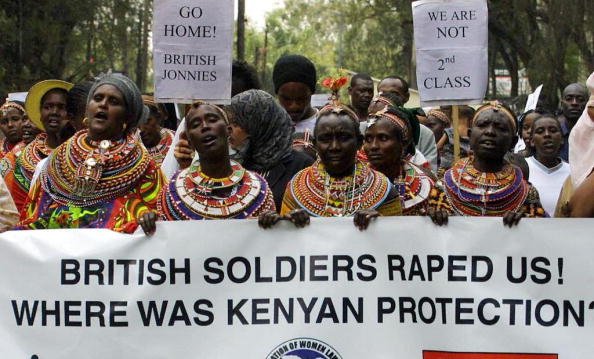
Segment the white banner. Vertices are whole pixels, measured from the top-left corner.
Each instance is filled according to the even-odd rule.
[[[417,70],[417,83],[422,106],[436,106],[442,104],[463,104],[478,103],[482,101],[487,89],[488,79],[488,9],[486,0],[421,0],[412,3]]]
[[[55,230],[11,232],[0,234],[0,347],[2,358],[68,359],[141,358],[323,358],[514,359],[591,358],[594,348],[594,310],[593,220],[559,219],[524,219],[516,229],[504,228],[500,218],[451,218],[447,227],[434,226],[427,217],[379,218],[364,232],[356,230],[351,219],[313,219],[310,226],[299,230],[286,222],[271,230],[260,230],[255,220],[201,221],[158,223],[157,234],[148,240],[142,235],[124,235],[104,230]]]
[[[231,75],[233,32],[233,0],[186,1],[180,0],[155,0],[153,16],[153,51],[155,94],[156,100],[186,103],[196,99],[211,100],[231,99]]]

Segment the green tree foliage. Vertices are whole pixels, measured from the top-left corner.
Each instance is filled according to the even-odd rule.
[[[341,67],[358,72],[366,72],[375,77],[397,74],[409,78],[414,88],[415,67],[414,58],[411,0],[286,0],[284,7],[273,12],[267,17],[269,42],[266,69],[281,55],[287,53],[301,53],[311,58],[323,74],[330,69]],[[594,68],[594,10],[590,0],[489,0],[489,39],[490,73],[494,76],[494,68],[508,69],[512,82],[511,96],[516,97],[519,92],[518,70],[525,69],[533,88],[543,83],[543,95],[553,107],[563,87],[571,82],[584,80]],[[253,32],[251,36],[264,37],[261,33]]]
[[[88,0],[68,1],[46,0],[0,0],[0,91],[2,96],[8,92],[26,90],[34,83],[42,79],[58,78],[76,82],[109,70],[125,72],[137,81],[142,88],[146,86],[148,49],[148,39],[150,27],[152,2],[148,0],[108,0],[97,2]]]

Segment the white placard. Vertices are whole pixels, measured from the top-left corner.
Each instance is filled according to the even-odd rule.
[[[24,103],[26,101],[26,97],[28,93],[29,92],[17,92],[13,93],[9,93],[7,99],[11,101],[19,101]]]
[[[524,109],[524,113],[531,110],[535,110],[537,106],[539,97],[543,86],[541,83],[536,89],[533,93],[528,96],[527,102]]]
[[[188,103],[195,99],[210,100],[223,100],[231,98],[231,75],[233,32],[233,0],[206,0],[189,2],[181,0],[155,0],[153,22],[153,51],[155,94],[156,100],[184,103]]]
[[[184,358],[291,358],[522,359],[590,359],[594,350],[594,298],[591,291],[594,280],[594,243],[590,237],[594,219],[523,219],[517,228],[504,227],[501,218],[451,218],[447,227],[439,227],[422,217],[379,218],[365,231],[356,230],[351,218],[324,219],[314,218],[309,226],[300,230],[285,221],[272,230],[261,230],[255,220],[193,221],[158,223],[156,235],[147,240],[143,235],[125,235],[105,230],[47,230],[0,233],[0,350],[3,358],[50,359],[75,358],[95,359],[114,358],[141,359]]]
[[[417,83],[421,101],[421,106],[433,106],[449,104],[465,104],[480,103],[483,99],[487,89],[488,81],[488,12],[486,0],[421,0],[412,3],[417,67]]]

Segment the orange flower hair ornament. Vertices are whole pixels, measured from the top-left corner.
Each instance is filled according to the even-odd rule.
[[[347,84],[348,78],[345,76],[333,77],[329,76],[322,79],[321,85],[326,88],[332,91],[329,101],[332,105],[337,106],[339,105],[339,90]]]

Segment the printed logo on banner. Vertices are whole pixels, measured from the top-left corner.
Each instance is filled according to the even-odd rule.
[[[272,350],[266,357],[266,359],[342,359],[341,355],[332,347],[325,342],[312,338],[295,338],[284,342]]]
[[[526,353],[493,353],[471,352],[456,352],[434,351],[425,351],[423,353],[423,359],[558,359],[558,354],[548,354]]]

